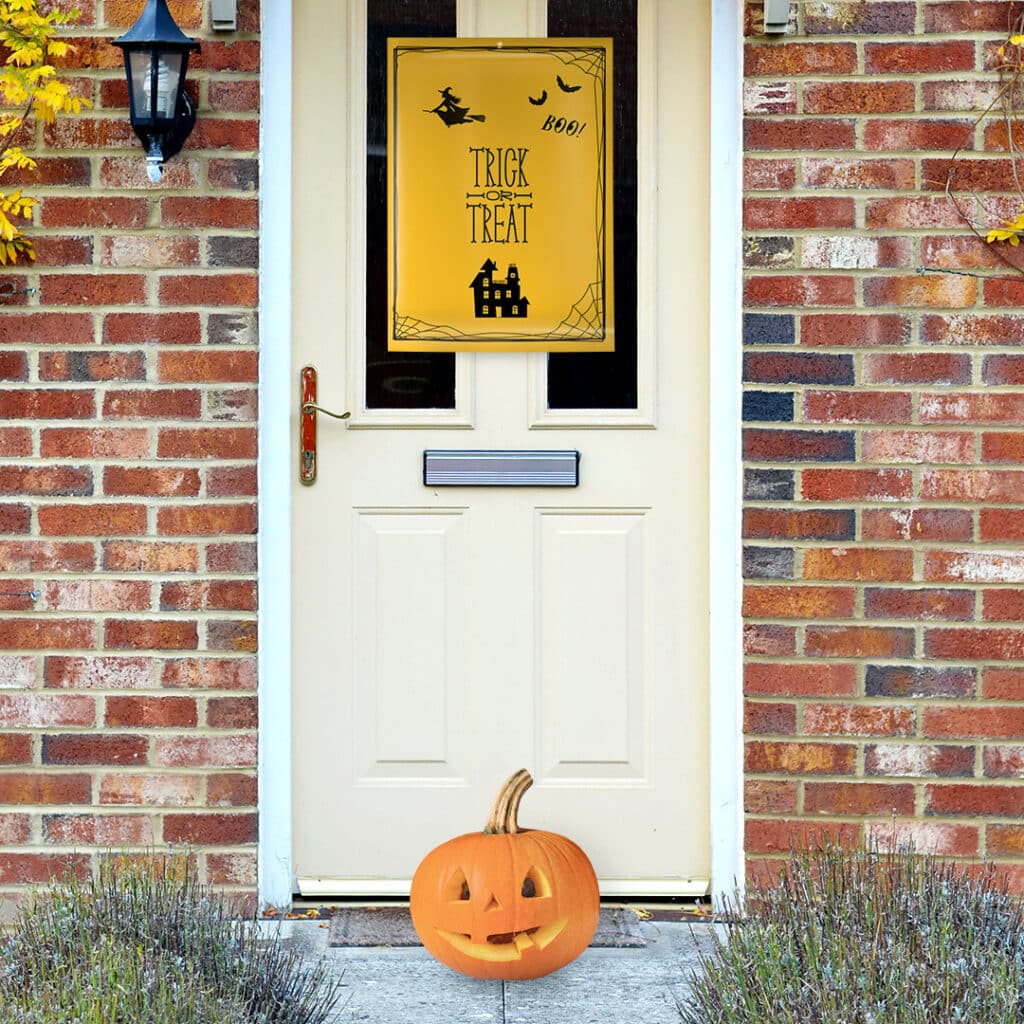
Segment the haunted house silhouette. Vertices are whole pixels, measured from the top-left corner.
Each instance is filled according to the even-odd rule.
[[[488,257],[469,286],[474,289],[474,302],[475,316],[479,318],[526,318],[530,300],[520,295],[520,281],[517,266],[509,263],[507,279],[497,279],[493,275],[498,266]]]

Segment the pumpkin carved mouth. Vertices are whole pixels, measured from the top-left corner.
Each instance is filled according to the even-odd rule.
[[[535,948],[542,950],[558,936],[566,926],[569,918],[562,918],[548,924],[513,933],[497,933],[487,936],[486,944],[473,942],[470,935],[437,929],[437,933],[457,950],[465,955],[493,962],[503,962],[519,960],[525,951]]]

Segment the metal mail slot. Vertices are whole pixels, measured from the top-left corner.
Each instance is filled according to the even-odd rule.
[[[424,485],[473,486],[577,486],[579,482],[578,470],[580,457],[579,450],[544,451],[514,450],[495,451],[477,450],[425,450],[424,455]]]

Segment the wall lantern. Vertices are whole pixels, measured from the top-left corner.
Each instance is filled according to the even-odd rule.
[[[172,17],[165,0],[147,0],[146,6],[136,23],[123,35],[111,42],[122,48],[128,81],[131,125],[147,150],[147,173],[151,182],[159,182],[163,163],[178,153],[193,128],[196,118],[195,104],[184,88],[189,52],[200,48],[199,43],[184,35]]]

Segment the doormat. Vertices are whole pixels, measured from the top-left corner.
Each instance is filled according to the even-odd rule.
[[[335,909],[331,919],[327,942],[328,947],[380,946],[408,947],[421,945],[407,907],[357,907]],[[646,946],[637,915],[630,908],[608,908],[600,909],[599,921],[591,946],[621,948]]]

